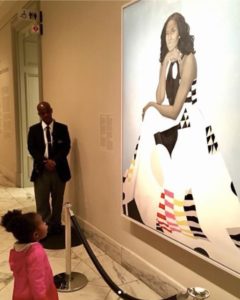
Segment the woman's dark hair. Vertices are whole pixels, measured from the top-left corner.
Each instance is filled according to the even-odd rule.
[[[36,219],[37,213],[33,212],[25,213],[24,214],[19,210],[11,210],[13,211],[9,211],[4,215],[2,216],[1,225],[9,232],[13,233],[14,237],[18,240],[19,243],[27,243],[32,242],[33,234],[36,229]]]
[[[178,44],[178,48],[183,55],[186,54],[195,53],[194,46],[194,36],[190,34],[190,28],[188,24],[186,23],[185,19],[181,14],[176,12],[169,16],[164,25],[161,35],[161,41],[160,58],[160,62],[162,63],[168,51],[168,49],[166,43],[166,29],[167,25],[170,20],[174,20],[177,24],[178,29],[180,38]]]

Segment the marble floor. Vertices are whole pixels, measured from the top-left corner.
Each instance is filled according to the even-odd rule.
[[[89,299],[94,300],[111,300],[122,299],[112,291],[101,277],[86,252],[83,246],[82,246],[72,247],[71,254],[72,254],[71,267],[72,271],[84,274],[88,280],[88,284],[83,288],[77,291],[64,293],[59,291],[59,300],[75,300],[80,299],[85,300]],[[116,284],[125,292],[139,299],[154,300],[158,300],[162,298],[140,281],[120,265],[114,261],[97,247],[91,243],[90,244],[95,254],[105,270]],[[15,188],[9,184],[6,188],[6,182],[2,183],[0,177],[0,216],[2,216],[6,211],[18,208],[24,211],[31,211],[35,210],[35,205],[33,192],[33,188]],[[13,285],[13,278],[8,263],[8,257],[9,251],[14,242],[14,239],[10,233],[7,233],[0,225],[0,237],[1,241],[0,246],[0,299],[11,300]],[[54,275],[65,272],[65,250],[46,250]]]

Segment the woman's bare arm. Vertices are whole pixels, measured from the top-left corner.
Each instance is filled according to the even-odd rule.
[[[185,55],[182,65],[181,79],[179,87],[176,96],[175,100],[174,105],[164,105],[154,102],[150,102],[152,103],[148,106],[152,106],[154,107],[164,116],[172,119],[176,119],[184,103],[193,80],[196,78],[197,74],[197,68],[195,56],[192,54],[190,54],[186,56]]]
[[[156,102],[159,104],[161,104],[165,98],[166,92],[166,79],[167,75],[168,67],[171,62],[178,61],[180,62],[181,60],[182,55],[180,51],[177,48],[172,51],[167,53],[165,57],[163,63],[162,61],[161,68],[159,74],[159,83],[157,87],[156,96]]]
[[[156,102],[159,104],[161,104],[163,101],[165,97],[166,91],[166,75],[167,69],[169,62],[164,61],[161,65],[159,75],[159,81],[156,92]]]

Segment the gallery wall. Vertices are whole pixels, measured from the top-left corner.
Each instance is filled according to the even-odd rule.
[[[119,1],[58,1],[41,1],[41,8],[43,12],[44,22],[42,41],[43,87],[44,100],[51,102],[56,120],[67,123],[70,131],[72,142],[72,147],[69,159],[73,177],[68,184],[65,200],[72,202],[74,210],[77,215],[103,232],[118,243],[126,247],[163,272],[185,286],[203,286],[211,291],[212,299],[223,299],[236,300],[239,293],[240,280],[175,245],[140,227],[121,216],[121,199],[122,193],[121,180],[122,176],[121,163],[121,20],[121,7],[126,3]]]

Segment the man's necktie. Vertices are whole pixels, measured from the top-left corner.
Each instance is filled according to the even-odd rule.
[[[52,153],[53,155],[52,150],[52,145],[51,141],[50,128],[51,127],[47,126],[46,129],[47,144],[48,150],[48,158],[51,159],[52,157]]]

